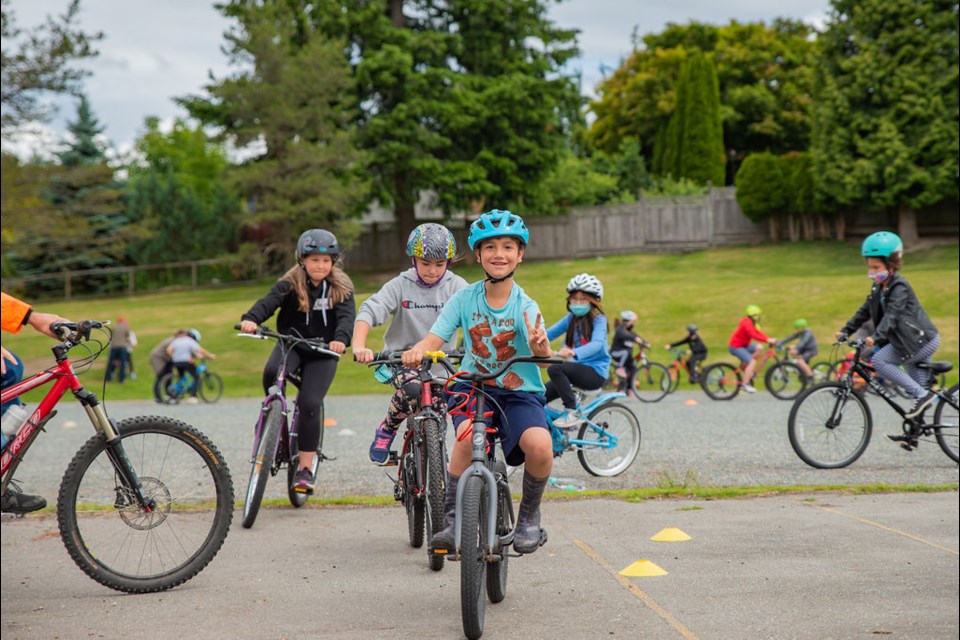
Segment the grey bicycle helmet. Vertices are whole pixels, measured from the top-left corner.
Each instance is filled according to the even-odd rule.
[[[334,260],[340,255],[340,249],[335,235],[328,231],[323,229],[311,229],[302,233],[297,242],[297,253],[296,258],[300,260],[310,255],[320,254],[333,256]]]

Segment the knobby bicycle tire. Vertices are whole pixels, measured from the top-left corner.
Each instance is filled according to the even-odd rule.
[[[589,414],[587,422],[583,422],[579,430],[578,439],[589,442],[579,446],[577,450],[578,459],[585,470],[592,475],[602,477],[612,477],[620,474],[632,464],[639,450],[641,438],[639,420],[630,408],[617,402],[611,402],[599,407]],[[611,447],[611,436],[618,439],[617,445]]]
[[[422,548],[425,536],[426,516],[425,502],[418,476],[418,469],[424,469],[426,462],[425,443],[422,442],[422,432],[418,432],[413,415],[407,419],[407,430],[412,432],[409,442],[409,448],[403,454],[399,471],[398,481],[402,481],[403,489],[403,499],[408,527],[408,537],[410,546],[414,548]]]
[[[207,403],[214,403],[218,401],[222,395],[224,386],[221,376],[215,373],[205,371],[200,377],[198,392],[201,399]]]
[[[295,475],[299,468],[299,457],[298,444],[295,438],[284,450],[292,449],[289,453],[289,461],[287,467],[287,490],[288,498],[292,506],[296,508],[302,507],[309,499],[309,495],[295,490],[294,485]],[[325,416],[322,404],[319,411],[320,437],[315,458],[311,468],[315,484],[319,482],[319,469],[322,458],[322,451],[324,431],[323,425]],[[293,420],[299,420],[299,412],[295,409]],[[295,431],[291,426],[290,431]]]
[[[664,365],[652,361],[638,367],[631,382],[633,390],[639,400],[648,403],[658,402],[670,393],[670,373]]]
[[[806,376],[798,366],[789,362],[780,362],[767,370],[764,380],[767,390],[775,397],[782,400],[792,400],[805,390],[807,383]]]
[[[260,440],[255,457],[251,464],[251,470],[243,510],[242,524],[244,528],[251,528],[258,515],[267,482],[270,476],[278,446],[282,417],[282,407],[279,399],[270,401],[263,418],[263,427]]]
[[[742,375],[739,369],[728,363],[722,362],[709,365],[703,371],[700,378],[701,387],[708,396],[715,400],[729,400],[733,398],[740,392]]]
[[[872,416],[868,405],[861,395],[848,387],[844,382],[828,382],[807,389],[795,401],[788,418],[788,432],[790,443],[795,452],[804,462],[813,467],[823,469],[843,468],[851,464],[861,456],[869,444],[872,431]]]
[[[462,520],[460,545],[461,563],[461,613],[463,630],[468,639],[475,640],[481,637],[484,628],[486,600],[485,585],[487,574],[484,552],[486,532],[485,482],[481,476],[471,475],[465,479],[466,484],[462,496]]]
[[[512,511],[511,503],[512,499],[507,481],[507,471],[505,462],[498,460],[493,471],[498,484],[497,495],[498,502],[496,531],[499,538],[511,532],[513,528],[513,523],[510,518]],[[487,595],[491,603],[499,603],[505,598],[507,590],[508,568],[509,555],[506,548],[501,548],[499,561],[488,563],[486,581]]]
[[[446,467],[444,434],[439,421],[433,417],[424,419],[420,424],[424,435],[426,448],[426,485],[425,490],[427,507],[426,516],[426,530],[430,542],[434,535],[443,529],[443,518],[444,514],[443,505],[445,492],[446,474]],[[428,544],[428,565],[433,571],[440,571],[444,565],[445,557],[441,554],[432,553]]]
[[[934,430],[937,441],[943,452],[955,462],[960,461],[960,454],[958,454],[958,439],[960,439],[960,423],[958,423],[958,389],[960,385],[955,384],[945,393],[953,399],[953,405],[940,399],[934,417],[936,426]]]
[[[194,427],[169,417],[142,416],[124,419],[116,424],[123,448],[147,495],[156,502],[156,508],[148,514],[117,480],[117,472],[108,454],[106,441],[100,433],[87,441],[76,454],[64,474],[59,491],[57,515],[60,535],[72,559],[92,579],[110,588],[127,593],[145,593],[161,591],[177,586],[197,575],[218,553],[230,528],[233,511],[233,484],[226,462],[214,444]]]

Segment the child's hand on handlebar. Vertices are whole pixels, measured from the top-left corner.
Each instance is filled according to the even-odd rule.
[[[255,334],[259,326],[255,322],[247,320],[242,320],[239,326],[242,333],[251,334]]]
[[[353,352],[354,358],[356,362],[365,364],[373,361],[374,353],[370,348],[353,346]]]
[[[343,354],[346,349],[346,343],[336,340],[329,343],[329,350],[334,352],[338,354]]]
[[[422,349],[415,346],[401,354],[401,360],[404,367],[411,368],[416,368],[420,366],[423,360],[425,351]]]

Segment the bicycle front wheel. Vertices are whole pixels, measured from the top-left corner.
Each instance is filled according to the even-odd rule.
[[[581,425],[578,436],[583,443],[578,446],[577,453],[580,463],[587,472],[594,476],[609,477],[618,475],[627,469],[635,459],[639,450],[641,438],[640,424],[635,414],[626,406],[616,402],[612,402],[595,409],[588,417],[588,421]]]
[[[203,401],[209,403],[214,403],[218,401],[222,395],[223,391],[223,381],[219,374],[208,372],[204,372],[200,378],[198,393]]]
[[[829,382],[808,389],[796,399],[788,419],[788,433],[792,448],[805,463],[816,468],[827,469],[842,468],[851,464],[862,455],[869,443],[872,431],[872,416],[866,402],[859,394],[848,388],[841,382]]]
[[[741,384],[741,372],[730,363],[720,362],[707,366],[703,371],[700,378],[701,387],[709,397],[715,400],[730,400],[739,393]]]
[[[643,402],[652,403],[663,399],[670,391],[671,382],[669,373],[666,367],[658,363],[651,362],[639,367],[636,371],[632,381],[632,386],[637,398]]]
[[[941,399],[935,412],[935,425],[934,432],[938,443],[942,450],[955,462],[960,461],[960,454],[958,454],[958,437],[960,437],[960,418],[958,418],[958,389],[960,385],[955,385],[946,392],[953,402],[948,403]]]
[[[770,368],[765,375],[765,383],[766,387],[774,397],[783,400],[791,400],[797,397],[806,388],[807,380],[801,369],[797,365],[786,362],[781,362]]]
[[[481,476],[474,475],[467,477],[462,496],[462,519],[460,545],[461,565],[461,606],[462,624],[465,635],[472,640],[480,638],[483,633],[486,601],[485,585],[487,576],[486,564],[484,554],[486,531],[486,516],[485,483]]]
[[[168,400],[174,403],[179,403],[183,395],[182,384],[178,375],[172,372],[163,376],[160,381],[159,386],[162,396],[166,396]]]
[[[510,517],[512,510],[512,500],[507,479],[507,470],[504,462],[497,460],[493,472],[496,479],[498,488],[497,494],[498,504],[496,532],[499,538],[508,535],[513,529],[513,523]],[[509,556],[506,548],[501,548],[499,561],[488,563],[486,580],[487,596],[492,603],[499,603],[504,599],[507,591],[508,565]]]
[[[226,462],[214,444],[202,433],[190,425],[168,417],[142,416],[122,420],[117,425],[122,447],[149,498],[155,501],[155,508],[147,513],[120,480],[105,439],[100,433],[87,441],[73,458],[63,477],[58,496],[58,525],[65,547],[76,564],[94,580],[110,588],[129,593],[150,593],[172,588],[194,577],[217,555],[229,531],[233,512],[233,484]]]
[[[432,541],[433,535],[443,530],[443,507],[446,479],[446,463],[444,435],[439,420],[432,418],[427,418],[420,423],[424,436],[426,448],[426,484],[425,488],[426,502],[426,522],[425,526],[428,537],[428,542]],[[429,543],[427,552],[429,568],[437,572],[443,568],[445,557],[441,554],[432,554]]]
[[[288,444],[292,450],[287,468],[287,486],[288,498],[292,506],[296,508],[302,507],[309,500],[309,495],[304,492],[296,491],[294,487],[295,475],[299,469],[300,458],[298,448],[298,444],[295,439]],[[311,469],[315,484],[319,481],[319,469],[322,458],[322,450],[324,430],[322,425],[319,432],[320,437],[315,456]],[[323,404],[320,408],[319,423],[323,424],[325,417]],[[299,421],[299,412],[295,412],[295,419]]]
[[[251,469],[243,511],[242,526],[249,529],[254,524],[260,508],[266,485],[272,469],[277,450],[281,427],[281,421],[283,417],[281,404],[279,400],[272,400],[263,414],[263,426],[255,457],[251,464]]]

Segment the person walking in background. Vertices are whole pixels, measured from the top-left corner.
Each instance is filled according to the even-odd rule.
[[[166,338],[159,343],[151,350],[149,357],[150,365],[156,376],[153,387],[155,402],[164,404],[168,401],[161,393],[160,383],[162,378],[173,371],[173,366],[171,356],[166,350],[175,338],[187,335],[187,329],[180,329],[171,336]]]
[[[111,326],[112,336],[106,372],[106,381],[111,383],[116,372],[117,380],[121,384],[125,382],[127,367],[133,345],[131,339],[132,332],[130,326],[126,320],[125,316],[121,315],[117,319],[116,323]]]

